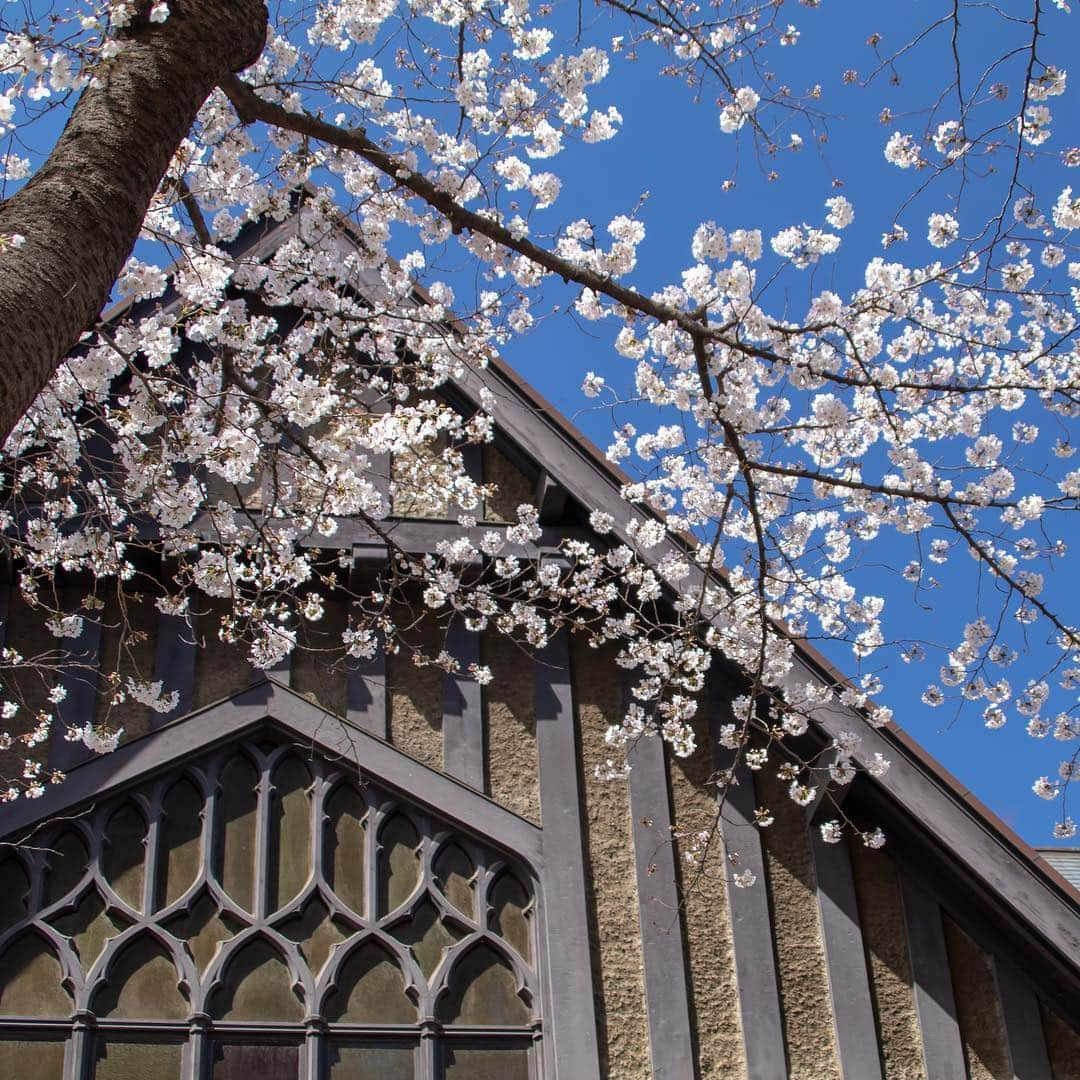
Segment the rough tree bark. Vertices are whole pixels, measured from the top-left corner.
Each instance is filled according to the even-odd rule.
[[[0,233],[24,235],[25,246],[0,251],[0,445],[71,347],[100,312],[136,240],[146,209],[175,151],[190,128],[201,105],[222,78],[255,62],[265,41],[268,14],[262,0],[170,0],[170,18],[162,25],[141,21],[124,34],[120,53],[98,71],[98,85],[85,89],[51,155],[26,185],[0,206]]]

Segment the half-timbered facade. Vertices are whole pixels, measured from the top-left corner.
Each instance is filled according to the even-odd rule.
[[[627,780],[598,779],[596,768],[612,754],[603,733],[622,716],[626,677],[610,652],[561,635],[535,655],[492,633],[473,634],[452,623],[445,647],[461,661],[486,663],[495,676],[488,686],[387,655],[359,663],[312,642],[273,672],[252,671],[242,652],[216,640],[213,609],[196,616],[159,615],[149,596],[127,606],[126,619],[144,630],[142,660],[181,695],[168,716],[126,703],[124,743],[101,758],[57,737],[46,753],[69,777],[42,797],[0,808],[5,847],[0,892],[0,1078],[234,1080],[257,1072],[261,1080],[583,1080],[587,1078],[1005,1078],[1071,1080],[1080,1076],[1080,894],[895,727],[877,730],[851,709],[822,709],[806,739],[810,751],[847,729],[862,734],[862,756],[881,752],[893,765],[878,781],[862,773],[846,794],[845,813],[888,834],[885,849],[821,842],[815,814],[790,802],[776,778],[738,766],[720,818],[720,834],[757,884],[737,889],[728,866],[698,874],[682,847],[679,828],[716,818],[715,774],[733,764],[718,738],[733,690],[717,673],[699,713],[696,752],[678,760],[654,737],[638,741]],[[470,466],[501,487],[478,528],[505,529],[506,509],[528,500],[540,507],[545,546],[586,533],[589,509],[627,519],[618,475],[574,429],[507,368],[496,363],[447,387],[447,400],[467,412],[489,391],[497,396],[497,438]],[[63,721],[82,724],[98,707],[96,682],[123,663],[107,610],[72,646],[83,662],[67,679]],[[398,506],[393,536],[405,550],[426,551],[460,528],[453,520],[414,519]],[[6,640],[28,655],[44,633],[8,583],[0,587]],[[380,540],[358,523],[344,522],[334,545],[348,544],[358,578],[386,556]],[[288,221],[241,235],[249,257],[267,257],[295,225]],[[346,626],[347,601],[327,591],[326,640]],[[817,655],[801,650],[795,678],[837,679]],[[753,825],[757,805],[775,811],[770,829]]]

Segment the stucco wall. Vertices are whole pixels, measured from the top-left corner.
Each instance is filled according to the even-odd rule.
[[[821,1080],[839,1073],[833,1033],[833,1018],[826,971],[815,882],[813,874],[804,810],[787,797],[787,784],[776,777],[773,762],[756,776],[757,802],[773,811],[775,823],[762,831],[777,961],[784,1030],[788,1053],[789,1075],[793,1080]]]
[[[869,849],[859,840],[849,842],[857,900],[884,1073],[884,1080],[920,1080],[923,1070],[921,1041],[915,1004],[899,883],[894,864],[885,851]]]
[[[692,864],[685,858],[688,843],[675,842],[684,909],[685,936],[689,959],[692,1018],[697,1034],[698,1074],[702,1077],[744,1077],[746,1068],[742,1037],[724,863],[717,835],[703,864]],[[715,788],[708,783],[713,770],[705,723],[700,723],[697,732],[697,749],[690,757],[681,759],[669,754],[669,773],[675,828],[682,836],[717,828]]]
[[[398,749],[431,768],[442,769],[443,762],[442,739],[443,671],[433,666],[418,667],[413,663],[412,654],[403,647],[398,653],[387,656],[387,691],[390,740]],[[437,655],[442,649],[442,636],[434,619],[423,619],[408,634],[409,641],[429,656]],[[399,625],[409,625],[415,616],[399,610],[395,617]]]
[[[517,507],[523,503],[533,504],[535,500],[534,489],[527,477],[511,463],[503,453],[490,444],[483,446],[483,478],[485,483],[495,483],[498,489],[494,496],[485,501],[484,514],[485,520],[500,522],[517,522]]]
[[[1070,1027],[1057,1014],[1040,1003],[1047,1048],[1053,1080],[1075,1080],[1080,1073],[1080,1033]]]
[[[484,690],[486,720],[485,757],[488,791],[492,798],[514,812],[535,822],[540,818],[538,761],[535,710],[535,663],[531,655],[504,636],[488,630],[481,636],[481,661],[492,669],[493,680]]]
[[[645,1080],[651,1075],[644,995],[637,894],[627,783],[596,778],[595,769],[613,755],[603,738],[607,726],[618,721],[621,714],[621,689],[613,649],[593,650],[578,636],[572,640],[572,675],[580,737],[586,852],[586,880],[590,910],[590,936],[599,1033],[602,1075],[620,1080]]]
[[[943,919],[961,1039],[970,1080],[1012,1080],[1004,1029],[1004,1022],[997,996],[992,959],[943,912]]]

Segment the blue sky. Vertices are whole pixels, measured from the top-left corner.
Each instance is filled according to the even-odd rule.
[[[658,51],[643,47],[635,64],[617,60],[592,105],[616,103],[625,118],[620,135],[610,142],[580,149],[563,163],[564,193],[551,214],[589,217],[599,231],[616,213],[632,213],[644,191],[650,194],[639,216],[648,229],[631,282],[644,292],[674,280],[690,262],[689,247],[695,225],[710,218],[726,228],[759,227],[766,236],[789,224],[822,224],[825,199],[842,192],[855,203],[856,223],[844,232],[840,256],[819,268],[811,282],[796,278],[789,298],[794,312],[801,313],[812,290],[858,288],[867,259],[881,253],[880,238],[913,185],[913,175],[886,164],[881,149],[892,130],[922,131],[926,117],[904,114],[925,106],[945,80],[949,29],[936,29],[919,53],[897,64],[899,87],[880,77],[868,90],[842,84],[841,75],[849,67],[868,75],[876,61],[865,41],[874,30],[883,35],[881,50],[896,48],[952,5],[936,3],[867,4],[851,0],[829,0],[817,11],[786,3],[779,20],[795,22],[802,34],[797,47],[773,51],[784,81],[795,91],[821,84],[820,108],[834,116],[820,157],[808,142],[798,154],[783,152],[760,166],[748,141],[721,134],[708,92],[700,105],[677,79],[657,80]],[[1031,794],[1034,777],[1055,772],[1063,745],[1030,739],[1015,716],[998,732],[984,728],[980,707],[931,709],[919,699],[937,664],[905,666],[893,657],[888,664],[883,702],[893,707],[898,722],[1028,842],[1048,845],[1055,809]],[[632,367],[610,349],[611,333],[603,325],[580,323],[560,313],[509,345],[504,357],[603,448],[610,442],[611,414],[583,398],[578,389],[585,371],[596,370],[618,386]],[[914,606],[910,587],[868,565],[863,579],[868,591],[884,592],[890,607],[886,635],[957,644],[976,589],[973,562],[954,557],[939,576],[943,586]],[[975,8],[962,12],[961,76],[968,90],[988,61],[1016,44],[1018,28]],[[924,242],[927,212],[951,210],[957,192],[946,183],[934,188],[901,216],[913,241],[892,253],[913,265],[937,255]],[[1002,205],[1000,176],[963,192],[962,230],[973,230]],[[889,570],[912,557],[909,546],[884,538],[873,546],[876,563]],[[1052,8],[1044,14],[1044,26],[1059,41],[1074,35],[1071,18]],[[1057,129],[1076,125],[1072,94],[1053,100]],[[994,74],[1015,92],[1022,84],[1022,56]],[[855,670],[848,647],[824,645],[823,650],[842,671]],[[1037,671],[1022,660],[1007,672],[1015,688]],[[1048,48],[1045,60],[1068,66],[1068,50]],[[885,127],[877,119],[884,103],[900,118]],[[1080,542],[1077,527],[1056,522],[1059,534]],[[1032,451],[1046,454],[1053,439],[1044,435]],[[1061,169],[1046,169],[1047,184],[1061,180]],[[765,179],[766,167],[780,171],[780,182]],[[731,191],[720,190],[729,176],[737,181]],[[1051,141],[1055,154],[1066,142]],[[1072,582],[1066,563],[1064,586]]]

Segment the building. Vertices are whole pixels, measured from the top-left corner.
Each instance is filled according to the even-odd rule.
[[[621,716],[625,682],[611,654],[562,637],[531,658],[497,637],[454,631],[449,646],[460,659],[481,658],[496,674],[489,687],[382,657],[362,665],[300,651],[286,668],[253,673],[241,653],[219,645],[208,626],[157,613],[149,601],[128,613],[145,631],[146,659],[182,693],[175,713],[161,718],[129,704],[126,741],[112,754],[90,759],[61,739],[48,752],[69,778],[40,798],[0,809],[5,849],[0,897],[0,1079],[127,1080],[131,1078],[360,1080],[584,1080],[588,1078],[990,1078],[1080,1078],[1080,893],[894,727],[876,731],[854,710],[821,711],[807,739],[824,748],[840,730],[858,730],[867,757],[881,751],[893,766],[879,781],[862,774],[846,792],[845,814],[888,832],[886,848],[822,843],[813,814],[791,802],[772,773],[740,770],[722,813],[721,834],[758,883],[737,889],[727,871],[696,876],[671,825],[715,815],[714,773],[732,764],[717,738],[730,695],[719,677],[710,685],[693,756],[674,760],[655,737],[639,741],[628,781],[597,780],[594,767],[610,755],[603,731]],[[498,363],[446,390],[456,407],[473,408],[483,385],[499,395],[497,440],[477,466],[499,481],[508,507],[535,498],[548,536],[581,534],[594,507],[625,517],[617,475],[568,423]],[[6,586],[6,640],[29,652],[40,629]],[[423,551],[458,527],[435,520],[404,520],[395,534],[403,545]],[[95,690],[82,672],[71,675],[63,717],[71,723],[92,714]],[[90,669],[116,667],[117,643],[99,629],[79,638]],[[268,257],[293,224],[252,227],[237,242],[253,256]],[[375,539],[358,524],[349,535],[357,574],[381,554]],[[797,662],[808,677],[835,680],[819,656],[803,650]],[[752,810],[766,802],[777,821],[759,831]],[[347,612],[329,596],[327,624],[342,627]],[[505,516],[495,504],[485,514],[494,529]]]

